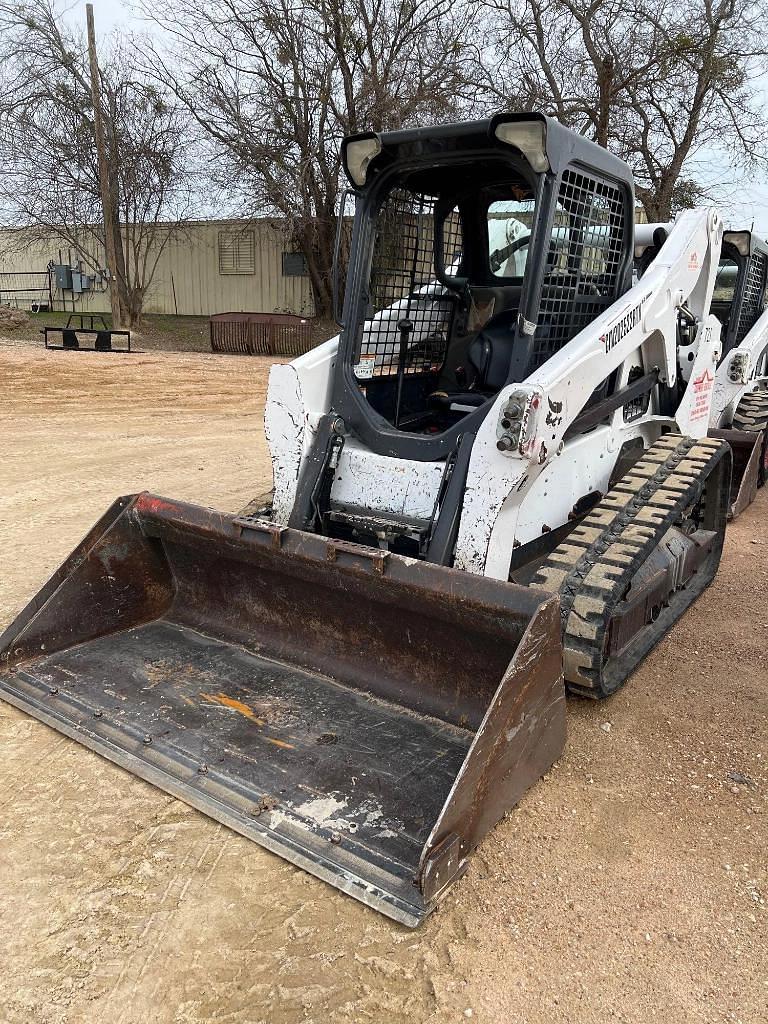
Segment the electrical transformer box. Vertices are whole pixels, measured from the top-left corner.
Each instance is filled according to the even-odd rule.
[[[79,293],[91,290],[92,286],[92,278],[87,274],[73,270],[71,276],[71,289],[73,293]]]
[[[72,280],[73,275],[71,266],[66,265],[54,265],[53,270],[55,286],[57,289],[67,291],[72,290],[73,281]]]

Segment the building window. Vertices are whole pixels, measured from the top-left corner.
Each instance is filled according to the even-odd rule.
[[[308,276],[308,270],[305,257],[302,252],[284,252],[282,255],[282,272],[283,276],[299,276],[303,277]]]
[[[237,231],[219,231],[218,236],[218,248],[219,270],[220,275],[243,275],[255,273],[255,235],[253,230],[241,230]]]

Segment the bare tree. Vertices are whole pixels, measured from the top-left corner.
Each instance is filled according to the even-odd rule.
[[[14,236],[27,242],[56,235],[88,266],[95,270],[99,252],[104,246],[86,40],[81,33],[67,31],[52,0],[27,0],[21,3],[0,2],[0,204],[5,222],[26,228]],[[117,266],[109,269],[117,275],[122,311],[130,325],[140,321],[146,294],[164,248],[187,217],[192,196],[187,172],[189,125],[172,97],[155,82],[137,73],[132,41],[112,36],[104,56],[101,83],[103,113],[114,207],[122,224],[116,238]]]
[[[487,84],[496,102],[509,96],[531,109],[542,109],[625,158],[635,171],[638,195],[650,220],[666,220],[677,209],[700,202],[704,189],[694,178],[696,160],[711,160],[716,149],[725,154],[723,164],[754,164],[765,159],[765,124],[758,80],[768,65],[764,26],[768,5],[760,0],[634,0],[484,0],[497,16],[496,60],[488,62]]]
[[[371,0],[211,0],[205,5],[192,0],[162,0],[145,5],[145,13],[163,27],[171,46],[147,54],[153,73],[184,103],[205,134],[221,175],[238,194],[239,212],[249,215],[278,215],[287,221],[292,238],[305,257],[318,317],[331,315],[331,274],[336,214],[340,197],[340,140],[345,134],[362,130],[393,129],[416,123],[430,123],[455,117],[469,100],[476,50],[468,41],[478,8],[456,0]]]

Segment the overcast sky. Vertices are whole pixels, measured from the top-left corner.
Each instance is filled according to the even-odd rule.
[[[91,0],[94,8],[94,17],[97,35],[101,32],[107,31],[116,25],[123,24],[131,20],[131,13],[127,5],[118,0]],[[68,17],[72,22],[79,22],[85,27],[86,11],[86,0],[77,0],[69,10]]]
[[[747,181],[736,171],[726,170],[727,183],[723,186],[718,179],[721,170],[728,167],[727,149],[722,153],[713,153],[705,166],[698,166],[692,176],[708,185],[719,185],[718,203],[727,226],[739,229],[750,228],[753,222],[758,233],[768,238],[768,177],[763,173],[756,175],[753,180]],[[97,36],[119,25],[131,24],[135,27],[141,27],[142,23],[133,13],[129,5],[121,0],[93,0]],[[85,25],[85,0],[77,0],[69,10],[68,19]]]

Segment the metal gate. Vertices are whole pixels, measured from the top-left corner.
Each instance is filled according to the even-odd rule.
[[[0,305],[9,306],[15,308],[36,311],[53,311],[53,298],[51,276],[49,271],[36,272],[32,271],[6,271],[0,273]]]
[[[293,314],[275,314],[244,312],[227,312],[210,316],[210,335],[212,352],[252,355],[301,355],[314,347],[312,339],[312,324],[310,320]]]

